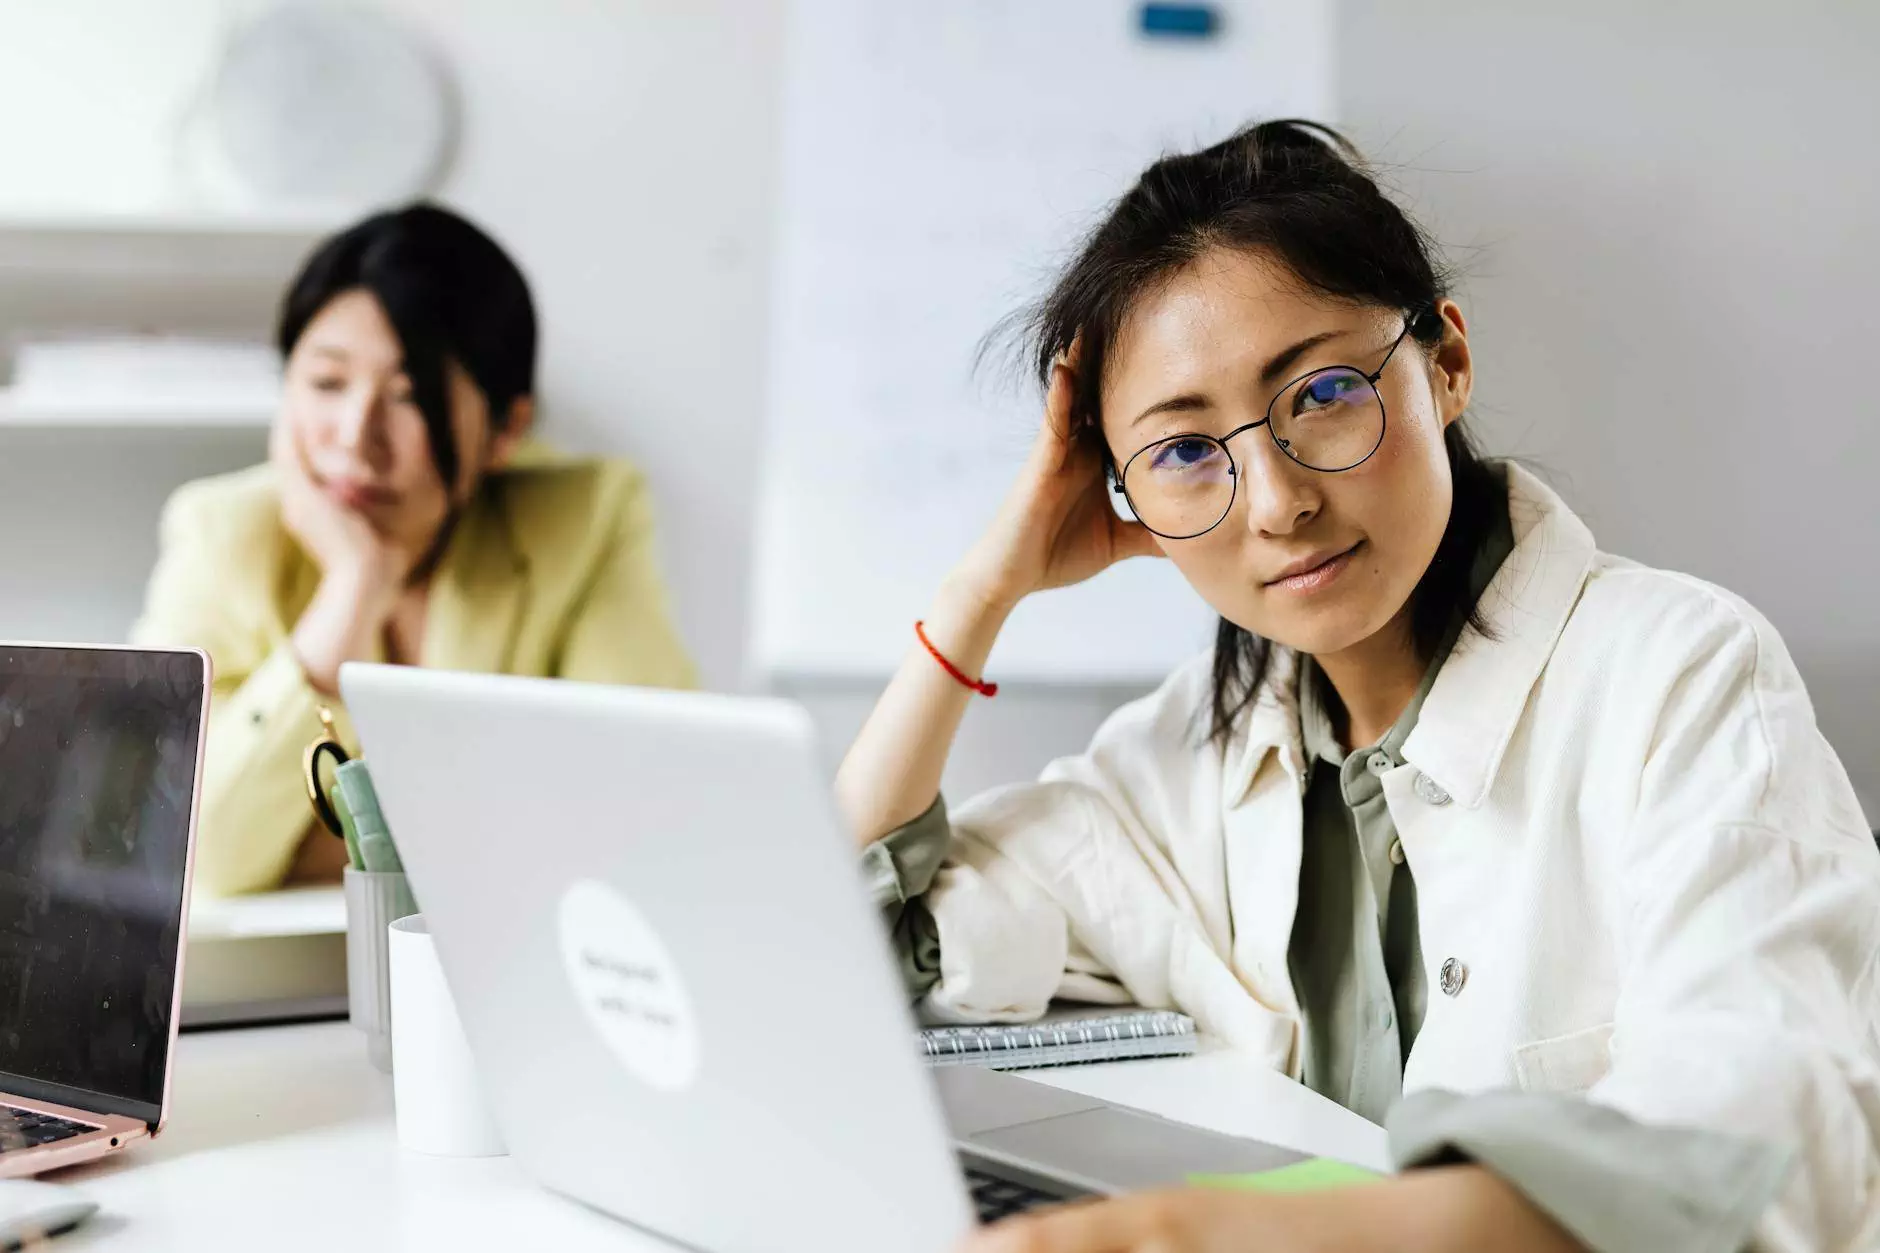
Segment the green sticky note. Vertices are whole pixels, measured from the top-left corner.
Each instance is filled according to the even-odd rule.
[[[1188,1176],[1188,1184],[1196,1187],[1281,1193],[1309,1192],[1374,1182],[1382,1177],[1374,1172],[1331,1159],[1314,1158],[1270,1171],[1241,1174],[1202,1174]]]

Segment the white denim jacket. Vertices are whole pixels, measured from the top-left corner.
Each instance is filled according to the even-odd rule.
[[[1695,579],[1600,554],[1585,526],[1539,481],[1514,467],[1509,496],[1516,546],[1480,601],[1488,632],[1466,631],[1438,677],[1384,792],[1417,888],[1430,1005],[1405,1069],[1405,1091],[1520,1089],[1583,1094],[1645,1123],[1701,1127],[1792,1146],[1796,1169],[1757,1229],[1757,1247],[1781,1252],[1880,1249],[1880,859],[1841,764],[1820,734],[1803,684],[1774,628],[1740,599]],[[1293,662],[1279,650],[1258,701],[1225,747],[1206,742],[1211,659],[1203,656],[1109,719],[1084,754],[1052,763],[1038,782],[993,791],[954,814],[955,843],[924,902],[939,932],[941,977],[924,1006],[939,1017],[1024,1020],[1055,995],[1179,1007],[1214,1034],[1298,1077],[1302,1025],[1287,966],[1301,860],[1303,763]]]

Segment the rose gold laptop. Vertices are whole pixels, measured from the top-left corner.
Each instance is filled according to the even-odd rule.
[[[97,1158],[159,1132],[166,1119],[182,982],[181,964],[210,687],[209,659],[199,651],[0,644],[0,1177],[27,1176]]]

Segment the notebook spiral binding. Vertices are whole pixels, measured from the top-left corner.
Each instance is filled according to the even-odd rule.
[[[935,1027],[919,1032],[923,1055],[930,1065],[984,1065],[1000,1070],[1148,1057],[1185,1055],[1196,1051],[1197,1041],[1193,1019],[1173,1011],[1136,1011],[1025,1024]]]

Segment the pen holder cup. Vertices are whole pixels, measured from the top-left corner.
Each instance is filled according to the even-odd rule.
[[[385,1073],[392,1072],[391,1007],[388,930],[392,922],[419,913],[404,872],[369,872],[348,867],[344,872],[344,892],[347,910],[347,977],[350,1020],[366,1034],[368,1056],[374,1066]]]

